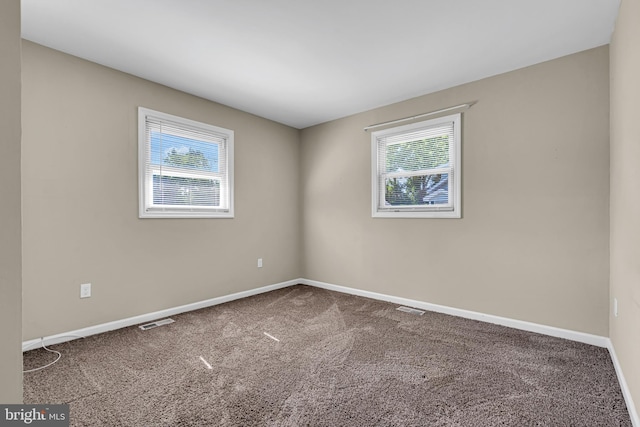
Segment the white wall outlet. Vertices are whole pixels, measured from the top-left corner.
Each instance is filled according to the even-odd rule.
[[[258,268],[262,268],[263,266],[263,262],[262,258],[258,258],[257,262],[257,266]]]
[[[91,297],[91,283],[80,284],[80,298],[86,298]]]
[[[618,317],[618,303],[617,298],[614,298],[613,301],[613,305],[614,317]]]

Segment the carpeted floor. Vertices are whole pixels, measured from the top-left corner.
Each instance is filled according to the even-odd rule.
[[[172,317],[177,322],[146,331],[131,327],[54,346],[63,356],[59,362],[45,370],[24,374],[24,403],[70,403],[72,426],[556,426],[632,426],[607,349],[470,320],[429,312],[421,316],[399,312],[393,304],[300,285]],[[25,370],[48,363],[56,356],[39,349],[24,354]]]

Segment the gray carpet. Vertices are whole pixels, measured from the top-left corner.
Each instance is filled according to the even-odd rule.
[[[70,403],[72,426],[506,426],[632,426],[607,349],[432,312],[418,316],[397,311],[393,304],[300,285],[176,316],[175,323],[146,331],[131,327],[54,346],[64,357],[48,369],[24,375],[24,403]],[[40,349],[24,353],[25,370],[50,362],[55,356]]]

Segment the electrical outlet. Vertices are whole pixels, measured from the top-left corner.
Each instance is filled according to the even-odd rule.
[[[614,317],[618,317],[618,303],[617,298],[614,298],[613,301],[613,305]]]
[[[80,298],[87,298],[91,297],[91,283],[80,284]]]
[[[257,262],[257,266],[258,268],[262,268],[263,266],[263,262],[262,258],[258,258]]]

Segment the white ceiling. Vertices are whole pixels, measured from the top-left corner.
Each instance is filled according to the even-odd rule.
[[[25,39],[196,95],[298,128],[305,127],[609,43],[621,0],[214,0],[22,0],[22,34]]]

